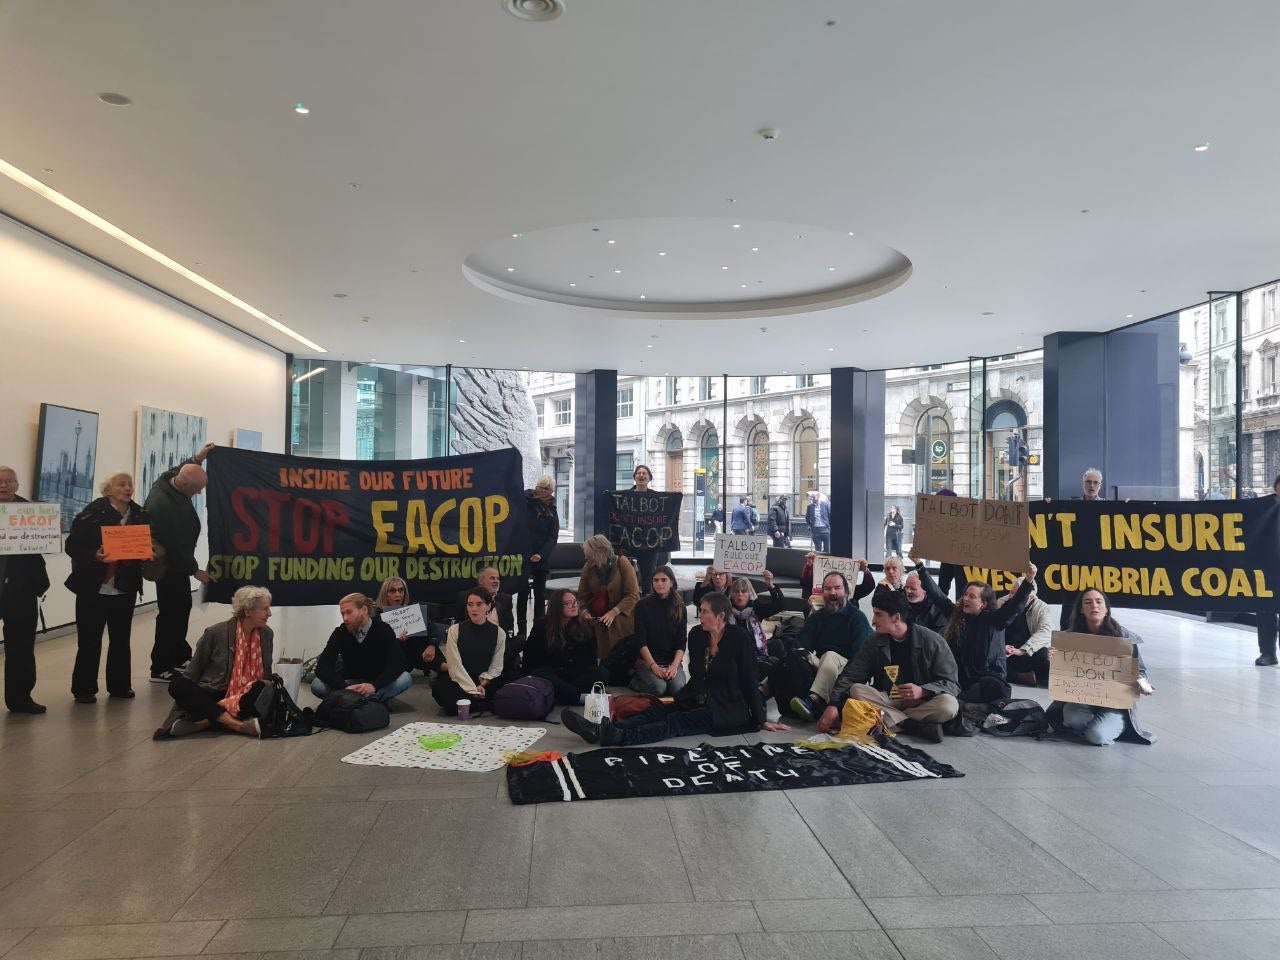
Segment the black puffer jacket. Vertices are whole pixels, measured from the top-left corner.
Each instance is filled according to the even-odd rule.
[[[531,566],[541,571],[550,570],[551,552],[558,540],[560,527],[557,509],[554,498],[548,501],[535,496],[533,490],[527,490],[526,495],[526,519],[529,532],[529,556],[540,555],[540,560]]]
[[[64,548],[72,562],[72,570],[65,582],[67,589],[78,595],[96,595],[103,583],[108,566],[95,558],[102,544],[101,528],[120,525],[122,516],[107,497],[100,497],[89,504],[74,518]],[[117,564],[115,575],[115,586],[122,594],[140,594],[142,589],[141,561],[122,561]],[[125,525],[148,524],[148,516],[141,506],[131,500],[125,520]]]
[[[1021,613],[1033,589],[1033,583],[1025,580],[1017,590],[1002,606],[990,608],[975,616],[960,614],[959,633],[956,637],[946,637],[956,661],[962,690],[986,677],[994,678],[1001,683],[1006,683],[1005,631],[1013,619]],[[922,565],[917,570],[921,584],[937,610],[950,618],[956,609],[956,604],[941,591]]]

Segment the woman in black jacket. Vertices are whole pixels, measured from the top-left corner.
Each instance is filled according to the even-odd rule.
[[[784,656],[785,652],[780,643],[770,647],[770,640],[765,636],[762,624],[764,620],[782,610],[784,601],[781,589],[775,586],[772,572],[766,569],[762,575],[767,589],[766,593],[758,595],[750,581],[745,578],[739,578],[732,581],[729,590],[730,607],[729,624],[743,628],[751,637],[756,648],[758,658],[779,657]]]
[[[988,703],[1010,697],[1011,689],[1006,678],[1005,630],[1016,616],[1021,613],[1033,589],[1037,569],[1034,564],[1028,563],[1023,582],[1002,606],[996,607],[994,593],[988,584],[977,582],[968,584],[958,602],[952,602],[936,585],[921,562],[917,568],[921,585],[937,610],[949,616],[944,635],[957,663],[960,687],[957,699],[963,703]]]
[[[530,582],[532,577],[533,603],[533,619],[535,623],[544,616],[546,585],[551,563],[551,552],[558,540],[560,526],[554,494],[554,481],[550,476],[542,475],[532,490],[526,491],[526,521],[529,533],[528,570],[522,575],[517,598],[517,619],[519,636],[526,636]]]
[[[564,726],[588,742],[608,746],[632,746],[676,737],[706,734],[721,736],[760,731],[789,730],[786,725],[767,721],[759,690],[753,643],[745,631],[728,624],[729,600],[724,595],[712,593],[703,598],[699,608],[699,624],[689,632],[690,680],[669,705],[659,703],[642,713],[614,724],[607,719],[598,724],[590,723],[582,715],[567,709],[560,714]]]
[[[581,608],[576,593],[568,589],[552,590],[546,616],[536,621],[523,654],[524,674],[548,680],[553,686],[557,704],[582,704],[595,683],[607,683],[607,673],[598,662],[596,633]]]
[[[635,609],[635,642],[638,652],[630,685],[633,690],[658,696],[675,695],[685,684],[685,676],[681,669],[685,654],[687,615],[685,604],[676,583],[675,571],[668,565],[661,565],[653,572],[652,591],[641,598]]]
[[[131,663],[130,640],[135,605],[142,588],[141,560],[112,561],[102,546],[102,528],[110,526],[147,524],[149,519],[142,507],[132,500],[134,486],[132,477],[126,473],[116,473],[105,480],[100,489],[102,496],[88,504],[73,520],[65,545],[66,553],[71,557],[72,569],[64,585],[76,595],[77,652],[71,680],[71,690],[76,703],[96,703],[104,627],[109,639],[106,663],[106,687],[111,698],[129,699],[135,696],[130,684]]]

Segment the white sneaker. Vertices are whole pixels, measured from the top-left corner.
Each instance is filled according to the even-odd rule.
[[[261,727],[258,718],[254,717],[242,722],[240,732],[245,735],[257,738],[261,738]]]
[[[188,719],[184,717],[174,721],[169,730],[170,735],[174,737],[179,737],[189,735],[198,732],[202,729],[197,722]]]

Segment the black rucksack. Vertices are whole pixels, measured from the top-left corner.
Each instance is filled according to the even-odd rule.
[[[1044,708],[1036,701],[1025,699],[997,701],[981,729],[983,733],[1001,737],[1024,736],[1032,736],[1040,738],[1049,733],[1049,724]]]
[[[351,733],[362,733],[381,729],[390,725],[390,714],[384,703],[367,699],[347,688],[330,692],[315,711],[315,722],[319,725]]]
[[[781,717],[795,717],[790,708],[790,702],[793,697],[808,695],[816,672],[808,661],[809,651],[800,649],[791,649],[768,671],[768,678],[769,695],[775,698]]]
[[[259,699],[258,714],[263,738],[284,738],[309,735],[318,731],[314,728],[314,714],[312,710],[299,708],[289,694],[279,674],[272,674]]]
[[[552,711],[555,705],[555,694],[553,685],[549,680],[538,676],[529,676],[516,679],[502,686],[493,697],[492,705],[495,715],[504,719],[523,720],[544,720]]]

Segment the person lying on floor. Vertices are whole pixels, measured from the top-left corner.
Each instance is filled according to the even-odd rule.
[[[595,630],[585,612],[581,610],[576,592],[568,589],[558,589],[551,592],[545,616],[536,620],[524,650],[523,667],[525,675],[543,678],[552,683],[556,702],[562,704],[583,704],[594,684],[607,682],[607,673],[597,659],[597,640]]]
[[[754,641],[746,631],[728,623],[729,598],[715,591],[704,596],[699,605],[699,624],[691,629],[688,640],[690,681],[675,694],[673,704],[657,704],[640,714],[615,723],[605,719],[596,725],[568,708],[560,716],[565,727],[588,742],[608,746],[633,746],[677,737],[708,734],[723,736],[761,731],[788,731],[786,724],[767,722],[759,690]]]
[[[169,682],[168,690],[175,704],[162,726],[153,734],[156,741],[187,735],[215,727],[254,737],[260,736],[258,700],[270,689],[273,631],[266,625],[271,616],[271,595],[264,587],[246,586],[235,591],[231,603],[233,615],[228,621],[208,627],[197,642],[190,661],[181,673]]]
[[[352,593],[342,598],[339,603],[342,624],[334,629],[316,662],[316,675],[311,685],[312,694],[322,700],[335,690],[348,689],[366,698],[386,702],[407,690],[412,684],[402,645],[390,627],[376,615],[374,601],[361,593]]]
[[[432,684],[432,694],[445,716],[456,716],[458,700],[470,699],[473,714],[491,709],[492,696],[516,675],[506,656],[506,634],[490,617],[494,602],[494,595],[484,587],[476,586],[467,591],[465,600],[466,618],[450,626],[446,636],[444,654],[448,667]]]
[[[908,620],[909,604],[902,591],[880,586],[872,595],[874,634],[847,665],[835,683],[830,703],[819,718],[818,729],[823,732],[839,731],[844,704],[851,698],[882,708],[888,728],[898,728],[934,743],[943,741],[942,725],[959,713],[957,666],[947,643],[938,634]]]

